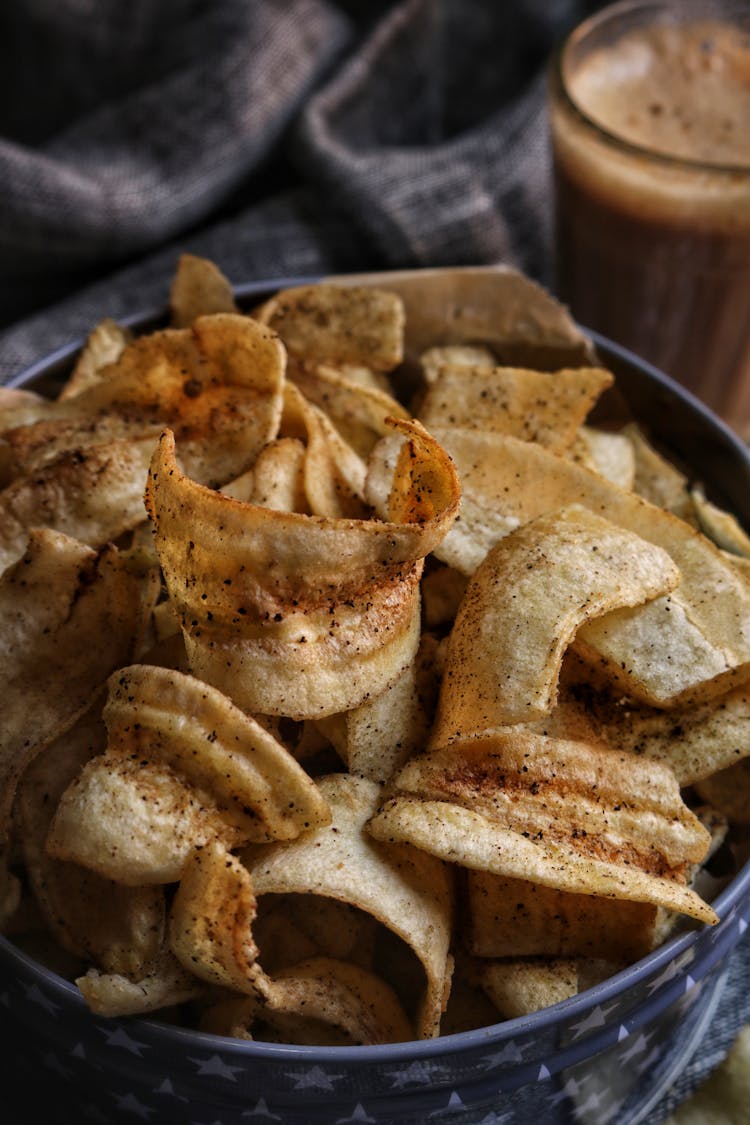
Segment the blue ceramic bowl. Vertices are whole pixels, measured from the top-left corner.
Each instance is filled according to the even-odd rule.
[[[315,1125],[425,1125],[443,1121],[466,1125],[526,1125],[530,1122],[637,1125],[692,1056],[720,1000],[728,959],[750,922],[750,863],[714,901],[720,924],[676,936],[650,955],[596,987],[528,1017],[431,1041],[372,1047],[298,1047],[233,1040],[164,1025],[150,1019],[109,1020],[90,1014],[76,987],[0,938],[0,1052],[8,1082],[5,1092],[21,1091],[18,1123],[35,1120],[43,1112],[48,1124],[148,1121],[161,1125]],[[691,395],[635,357],[592,334],[604,362],[616,372],[618,389],[635,417],[704,483],[708,495],[750,525],[750,456],[741,442]],[[36,364],[16,382],[41,388],[66,369],[80,342]],[[237,296],[257,302],[270,290],[268,284],[244,286]],[[152,313],[132,320],[136,327],[151,328],[160,318]]]

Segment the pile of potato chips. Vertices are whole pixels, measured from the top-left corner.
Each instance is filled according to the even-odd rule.
[[[614,382],[562,308],[527,279],[508,269],[430,271],[341,279],[283,291],[244,313],[215,265],[185,255],[171,284],[171,325],[136,338],[112,321],[95,327],[55,401],[29,389],[0,391],[0,602],[4,719],[0,743],[0,919],[11,938],[76,981],[92,1010],[105,1016],[146,1013],[224,1035],[300,1044],[364,1044],[427,1038],[512,1018],[569,997],[652,950],[680,920],[709,925],[718,919],[706,900],[744,858],[750,817],[750,541],[731,515],[719,509],[631,423],[616,430],[592,423],[592,410]]]

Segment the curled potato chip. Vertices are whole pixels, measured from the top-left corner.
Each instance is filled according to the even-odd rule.
[[[192,254],[182,253],[179,258],[170,289],[169,301],[172,325],[177,328],[189,327],[200,316],[218,313],[237,313],[232,285],[217,266],[210,260]]]
[[[305,363],[316,363],[364,365],[378,371],[389,371],[398,365],[403,357],[404,312],[399,296],[380,288],[320,283],[282,290],[255,311],[253,316],[279,333],[290,355],[304,359]]]
[[[458,489],[452,465],[440,447],[415,423],[396,423],[408,436],[393,491],[392,522],[326,518],[274,511],[217,494],[189,479],[177,466],[173,436],[164,433],[152,462],[146,501],[155,526],[157,549],[170,595],[179,613],[193,673],[225,691],[242,707],[258,714],[279,714],[299,720],[347,710],[386,688],[411,661],[419,641],[419,580],[423,557],[444,535],[458,511]]]
[[[269,981],[267,998],[245,997],[221,1001],[208,1009],[201,1022],[202,1030],[237,1038],[310,1045],[356,1045],[405,1041],[413,1037],[413,1030],[393,989],[380,977],[356,965],[326,957],[315,957],[295,964]]]
[[[365,833],[365,823],[376,810],[381,791],[375,782],[342,774],[323,777],[319,786],[333,813],[331,826],[314,831],[287,845],[268,845],[243,852],[257,897],[267,894],[306,893],[333,898],[356,906],[374,916],[413,950],[424,967],[427,981],[417,1019],[418,1037],[427,1038],[437,1034],[451,970],[449,954],[451,922],[452,892],[449,873],[440,862],[412,848],[382,846]]]
[[[380,977],[357,965],[324,957],[317,957],[290,967],[275,975],[269,989],[265,1004],[273,1011],[296,1012],[330,1026],[344,1034],[349,1042],[355,1045],[410,1041],[413,1037],[413,1029],[394,990]]]
[[[53,412],[54,408],[49,399],[38,393],[25,388],[20,388],[0,386],[0,433],[20,425],[24,425],[38,420]]]
[[[190,972],[210,983],[252,995],[267,990],[267,978],[258,961],[258,949],[253,938],[252,927],[256,913],[256,901],[251,878],[239,859],[228,851],[220,841],[214,840],[192,852],[184,868],[170,914],[169,925],[170,947],[181,964]]]
[[[222,487],[221,492],[238,500],[279,511],[295,511],[310,514],[305,488],[306,447],[302,441],[293,437],[282,437],[267,444],[259,454],[253,466],[239,477]]]
[[[110,973],[121,973],[135,980],[142,975],[160,951],[164,936],[166,916],[163,889],[153,887],[124,887],[75,864],[54,859],[46,854],[45,845],[47,832],[60,796],[85,762],[102,749],[106,741],[106,731],[96,708],[84,716],[75,726],[40,753],[27,769],[19,786],[15,807],[26,873],[49,929],[66,950]]]
[[[361,457],[366,458],[377,440],[389,431],[388,418],[408,419],[409,415],[400,403],[380,387],[364,385],[347,377],[345,372],[322,363],[313,368],[303,364],[292,365],[289,376],[307,399],[322,409],[345,440]]]
[[[674,589],[680,574],[666,551],[577,504],[537,518],[501,540],[484,559],[468,584],[448,643],[437,716],[432,735],[433,746],[494,727],[532,720],[548,712],[554,705],[563,654],[582,623],[622,605],[634,605]]]
[[[90,969],[75,981],[89,1008],[95,1014],[110,1017],[137,1016],[196,999],[205,992],[205,984],[187,970],[165,949],[157,960],[141,978],[134,980],[120,973],[108,973],[95,969]]]
[[[448,861],[513,878],[526,879],[563,891],[653,903],[713,923],[717,914],[684,884],[687,864],[701,861],[711,840],[707,832],[682,802],[675,777],[668,768],[599,746],[541,736],[519,726],[490,731],[413,758],[393,781],[390,797],[367,827],[378,840],[408,842]]]
[[[168,424],[180,436],[183,459],[193,476],[215,487],[248,468],[267,441],[275,436],[281,416],[286,353],[276,335],[248,317],[226,313],[197,318],[191,329],[167,329],[136,338],[96,383],[65,401],[50,404],[49,416],[44,421],[6,431],[3,440],[14,455],[16,474],[31,473],[65,452],[78,455],[91,447],[120,440],[138,440]]]
[[[538,956],[561,957],[596,957],[632,962],[647,954],[654,944],[657,907],[650,903],[602,898],[594,895],[566,892],[541,884],[472,869],[466,873],[469,918],[469,951],[482,958],[500,958]]]
[[[71,398],[99,382],[105,376],[104,372],[117,362],[125,348],[133,339],[131,331],[109,318],[105,318],[91,331],[77,359],[72,372],[66,381],[58,397],[59,402]]]
[[[92,760],[62,796],[48,837],[50,854],[80,863],[125,884],[164,883],[177,879],[194,847],[217,837],[229,844],[293,838],[303,830],[330,822],[330,813],[314,782],[276,739],[217,690],[182,672],[146,665],[137,665],[119,670],[109,680],[109,696],[103,712],[108,732],[107,753]]]
[[[532,443],[501,435],[459,429],[434,433],[454,459],[462,487],[461,518],[435,551],[441,559],[471,574],[492,544],[518,526],[546,512],[576,503],[606,515],[609,520],[666,550],[680,570],[681,584],[672,594],[633,609],[617,610],[583,626],[575,640],[590,661],[606,661],[608,671],[626,691],[648,703],[664,707],[727,690],[731,684],[750,675],[750,588],[710,541],[682,520],[593,473]]]
[[[0,842],[7,837],[10,809],[17,784],[24,769],[44,746],[71,726],[86,711],[112,671],[130,660],[141,630],[142,598],[141,585],[112,546],[97,553],[77,540],[48,529],[32,531],[24,557],[0,577],[0,686],[5,706],[0,741]]]
[[[303,485],[307,503],[304,509],[314,515],[336,518],[362,518],[370,513],[363,499],[365,472],[364,462],[339,433],[325,413],[308,401],[295,385],[288,383],[285,388],[285,408],[282,424],[283,432],[290,414],[294,415],[295,429],[305,431],[305,453],[303,465]]]
[[[460,367],[443,366],[430,385],[420,406],[418,416],[428,430],[452,426],[491,430],[514,435],[522,440],[535,441],[557,453],[572,446],[580,427],[599,395],[613,383],[613,375],[600,368],[566,368],[552,373],[513,367]]]

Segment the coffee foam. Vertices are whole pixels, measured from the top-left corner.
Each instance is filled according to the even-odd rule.
[[[711,22],[656,26],[626,33],[615,45],[594,50],[566,77],[570,95],[579,108],[602,128],[632,143],[672,157],[721,165],[750,166],[750,34],[728,24]]]

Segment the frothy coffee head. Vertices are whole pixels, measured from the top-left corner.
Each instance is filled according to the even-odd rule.
[[[605,131],[638,146],[667,156],[719,165],[750,166],[750,33],[721,22],[705,21],[674,25],[659,25],[627,32],[614,45],[597,48],[566,73],[569,94],[582,112]]]

